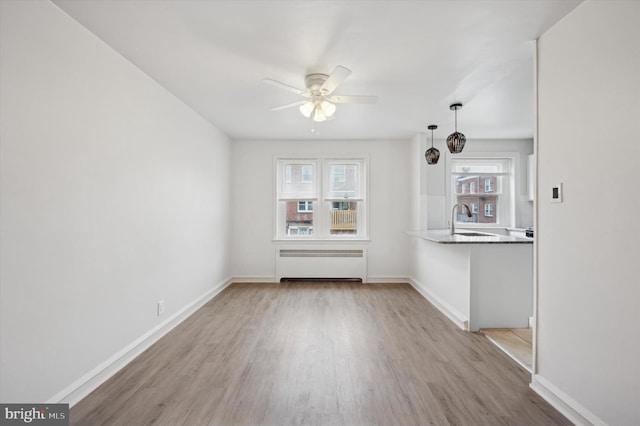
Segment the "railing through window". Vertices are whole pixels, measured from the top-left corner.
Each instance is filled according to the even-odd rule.
[[[357,210],[331,210],[331,230],[357,230]]]

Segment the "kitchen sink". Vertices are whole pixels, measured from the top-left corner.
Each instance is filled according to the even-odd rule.
[[[455,235],[467,236],[471,237],[472,236],[480,237],[481,236],[483,237],[492,236],[492,235],[484,233],[470,232],[456,232]]]

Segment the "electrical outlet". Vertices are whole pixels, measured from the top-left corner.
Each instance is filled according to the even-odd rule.
[[[165,302],[164,300],[160,300],[157,304],[157,315],[160,316],[164,313],[165,307]]]
[[[528,318],[528,322],[529,328],[533,328],[534,324],[534,316],[533,318],[532,316]]]

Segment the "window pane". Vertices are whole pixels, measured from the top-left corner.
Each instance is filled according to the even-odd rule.
[[[304,183],[311,183],[313,180],[313,171],[312,166],[308,165],[301,165],[301,182]]]
[[[469,223],[497,223],[496,208],[500,198],[496,195],[475,195],[465,194],[456,197],[456,203],[465,204],[469,207],[472,213],[472,217],[468,217],[466,209],[459,205],[454,216],[456,222]]]
[[[332,163],[329,167],[329,187],[327,193],[327,198],[360,198],[360,164],[338,164]]]
[[[329,210],[330,218],[330,235],[357,235],[357,210],[358,202],[332,202],[330,205],[330,212]]]
[[[468,217],[466,211],[463,207],[459,207],[455,215],[455,221],[463,223],[497,223],[497,216],[496,212],[500,201],[502,175],[483,174],[491,167],[495,171],[502,168],[496,165],[492,166],[485,164],[481,164],[476,167],[470,166],[467,160],[465,167],[456,166],[456,168],[464,169],[464,173],[469,173],[469,169],[476,169],[480,168],[486,171],[481,175],[453,175],[454,184],[455,202],[468,205],[472,212],[472,217]]]
[[[316,198],[315,171],[314,164],[307,164],[301,163],[299,164],[289,163],[281,165],[283,168],[282,190],[280,194],[280,198]]]
[[[290,236],[309,236],[313,235],[313,202],[306,200],[304,201],[289,201],[285,202],[285,235]]]
[[[345,165],[332,165],[331,168],[331,181],[337,183],[342,183],[346,181],[346,174]]]
[[[501,194],[501,184],[503,177],[496,175],[466,176],[454,176],[455,188],[454,187],[455,194],[473,194],[477,193],[484,194],[482,193]]]

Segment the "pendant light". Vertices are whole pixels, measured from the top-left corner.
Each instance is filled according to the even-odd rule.
[[[455,103],[450,105],[450,110],[454,110],[455,114],[455,132],[448,136],[446,141],[449,151],[453,154],[461,153],[463,149],[466,142],[466,138],[465,135],[457,131],[457,110],[463,107],[461,103]]]
[[[427,129],[431,130],[431,148],[427,149],[425,153],[425,158],[428,164],[432,165],[433,164],[437,164],[438,160],[439,160],[440,154],[439,150],[433,147],[433,133],[434,129],[437,129],[438,125],[429,125]]]

